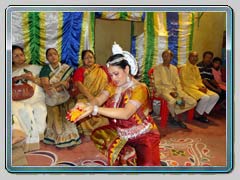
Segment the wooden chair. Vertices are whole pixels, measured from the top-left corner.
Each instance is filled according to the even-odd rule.
[[[167,101],[165,100],[161,97],[156,96],[155,93],[154,77],[153,74],[154,70],[152,67],[148,72],[148,76],[150,81],[149,88],[151,97],[151,101],[157,100],[160,101],[160,118],[161,116],[160,125],[161,128],[165,128],[167,124],[169,113]],[[189,109],[187,116],[188,121],[189,121],[193,120],[194,114],[194,108],[190,110]]]

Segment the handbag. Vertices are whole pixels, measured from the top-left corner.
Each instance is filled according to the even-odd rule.
[[[34,93],[34,88],[30,85],[28,84],[26,80],[15,80],[13,77],[12,84],[12,100],[17,101],[27,99],[32,97]]]
[[[70,97],[70,96],[68,92],[65,88],[66,87],[61,87],[64,89],[61,91],[57,92],[55,88],[52,89],[52,94],[51,96],[47,94],[46,93],[45,99],[45,103],[49,106],[54,106],[65,103]]]

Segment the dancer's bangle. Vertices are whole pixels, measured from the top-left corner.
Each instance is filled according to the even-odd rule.
[[[98,106],[94,105],[92,115],[95,116],[98,114]]]

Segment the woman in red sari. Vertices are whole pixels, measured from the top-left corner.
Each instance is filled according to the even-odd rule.
[[[134,79],[133,75],[136,75],[136,64],[120,52],[116,52],[119,53],[110,57],[107,62],[108,71],[111,77],[112,81],[100,94],[100,95],[91,100],[89,104],[76,104],[75,108],[81,106],[85,113],[80,116],[75,122],[76,122],[85,117],[90,115],[95,116],[101,115],[109,118],[109,125],[97,128],[92,133],[91,138],[99,150],[107,156],[109,165],[121,166],[125,165],[132,166],[160,166],[160,154],[159,150],[160,136],[159,132],[153,120],[149,114],[150,110],[150,102],[148,90],[145,84],[141,83]]]
[[[79,91],[79,94],[75,97],[77,98],[77,102],[80,102],[85,103],[89,101],[99,94],[106,86],[108,84],[109,80],[106,68],[96,63],[95,56],[92,50],[84,50],[83,49],[82,54],[83,65],[81,66],[77,69],[76,70],[73,75],[73,80],[77,87]],[[96,117],[92,116],[93,117],[87,117],[84,119],[86,120],[79,123],[78,127],[79,135],[84,136],[86,141],[90,140],[90,136],[93,130],[101,126],[109,124],[108,123],[108,119],[106,118],[102,118],[100,119]]]

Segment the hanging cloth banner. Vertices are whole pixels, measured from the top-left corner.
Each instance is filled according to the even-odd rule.
[[[141,21],[143,22],[145,18],[145,12],[96,12],[95,14],[96,18],[99,18],[113,20],[120,20],[137,21]]]
[[[116,19],[136,21],[144,21],[144,33],[138,37],[133,37],[132,48],[131,50],[139,63],[139,69],[142,81],[148,83],[147,71],[153,66],[162,62],[161,54],[166,49],[171,49],[174,53],[174,59],[172,63],[179,66],[186,62],[188,53],[192,48],[192,43],[194,23],[194,14],[190,12],[105,12],[12,12],[12,43],[22,46],[24,49],[27,62],[33,64],[45,64],[46,60],[45,53],[46,49],[52,47],[57,49],[61,57],[61,61],[66,63],[75,68],[82,64],[81,57],[81,51],[85,49],[90,49],[94,51],[94,38],[95,18]]]
[[[174,58],[171,63],[175,65],[180,66],[186,63],[189,51],[193,50],[192,49],[192,43],[194,23],[194,14],[190,12],[178,12],[180,13],[172,12],[148,12],[145,14],[144,29],[144,33],[137,37],[132,37],[132,47],[131,51],[135,56],[138,62],[139,66],[139,74],[140,80],[147,84],[149,83],[148,74],[148,70],[152,67],[162,62],[162,52],[167,49],[170,49],[174,54]]]
[[[82,64],[81,57],[81,51],[85,49],[89,49],[94,51],[94,31],[95,13],[91,12],[13,12],[12,17],[12,44],[19,45],[24,48],[25,55],[28,63],[33,64],[40,64],[42,65],[46,63],[45,51],[49,48],[56,48],[58,51],[61,58],[61,61],[75,68]]]

